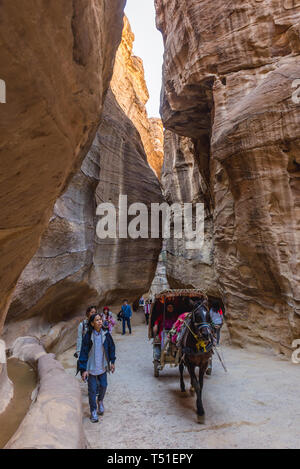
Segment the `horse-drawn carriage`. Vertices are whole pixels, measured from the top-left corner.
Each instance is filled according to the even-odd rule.
[[[178,366],[181,352],[173,342],[169,339],[169,333],[178,317],[184,313],[191,312],[195,303],[208,299],[206,294],[198,289],[176,289],[174,290],[166,290],[156,295],[150,313],[148,335],[149,339],[153,339],[153,354],[154,376],[158,377],[160,372],[167,364],[171,366]],[[171,315],[168,311],[169,304],[173,306],[173,311]],[[161,330],[155,334],[155,325],[159,325]]]
[[[198,289],[166,290],[156,296],[150,313],[148,334],[149,339],[153,338],[153,354],[154,374],[156,378],[167,363],[172,366],[179,366],[181,391],[185,393],[185,385],[183,376],[184,366],[188,370],[191,381],[191,389],[197,393],[197,414],[199,423],[204,423],[204,409],[202,403],[202,393],[204,373],[211,367],[212,357],[215,350],[223,365],[226,370],[219,353],[215,347],[217,343],[217,332],[222,325],[217,324],[219,313],[214,307],[210,308],[207,295]],[[195,368],[200,370],[197,378]]]

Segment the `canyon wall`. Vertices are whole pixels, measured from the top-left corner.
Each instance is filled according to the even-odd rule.
[[[166,239],[163,242],[162,250],[158,259],[157,267],[154,278],[152,282],[151,287],[148,293],[149,297],[154,300],[155,295],[160,293],[165,290],[169,289],[170,287],[167,277],[166,258],[167,253],[166,248]]]
[[[111,83],[111,88],[118,100],[118,104],[131,121],[140,134],[147,158],[149,164],[159,178],[163,162],[163,155],[161,151],[161,144],[163,141],[163,127],[160,119],[148,119],[145,105],[149,98],[149,92],[145,80],[143,63],[140,58],[133,55],[133,50],[134,36],[127,18],[125,16],[122,40],[116,55],[115,70]]]
[[[300,285],[299,258],[300,228],[299,224],[300,204],[299,180],[300,174],[300,107],[295,88],[300,68],[300,4],[291,0],[212,2],[208,0],[155,0],[157,15],[157,25],[163,35],[165,47],[161,112],[165,128],[177,135],[177,148],[182,147],[181,138],[189,139],[202,178],[208,186],[209,197],[206,201],[206,209],[212,212],[213,269],[217,288],[225,304],[228,324],[232,338],[238,344],[268,344],[281,353],[290,354],[292,339],[300,336]],[[189,149],[183,152],[186,161],[191,158]],[[175,262],[182,262],[177,252]],[[181,283],[182,275],[180,271],[177,275]]]
[[[137,202],[143,202],[149,207],[152,202],[163,202],[159,181],[147,162],[147,154],[143,142],[146,130],[149,141],[156,142],[149,129],[145,106],[137,122],[143,122],[143,135],[128,116],[136,102],[142,103],[148,91],[144,80],[142,62],[137,76],[123,68],[121,58],[130,28],[126,18],[123,36],[113,74],[112,85],[106,96],[101,119],[94,141],[80,168],[72,178],[67,189],[56,202],[48,227],[43,236],[38,251],[22,273],[14,293],[9,311],[4,336],[9,345],[18,333],[43,337],[42,341],[48,351],[62,351],[63,346],[71,346],[75,336],[69,332],[76,329],[77,321],[70,320],[84,312],[88,304],[120,303],[124,297],[134,300],[149,289],[154,276],[161,245],[161,239],[100,239],[96,234],[96,227],[99,219],[96,215],[96,207],[103,202],[113,203],[117,208],[120,195],[128,195],[128,205]],[[15,334],[9,324],[19,321]],[[126,103],[123,94],[125,80],[127,84]],[[162,163],[162,147],[158,158]],[[133,61],[138,59],[132,56]]]
[[[65,189],[84,158],[93,140],[100,121],[103,102],[111,78],[116,50],[121,38],[125,0],[67,0],[56,2],[44,0],[2,0],[0,5],[1,27],[0,37],[1,79],[5,81],[7,93],[6,104],[1,104],[0,189],[1,220],[0,229],[1,264],[0,269],[0,332],[3,325],[13,292],[19,276],[38,248],[41,236],[48,224],[55,202]]]
[[[220,296],[214,272],[213,217],[209,196],[209,188],[201,174],[194,143],[190,138],[180,136],[166,129],[164,141],[164,150],[165,156],[161,179],[164,195],[169,204],[180,203],[193,203],[194,210],[197,203],[205,204],[204,244],[202,249],[187,249],[186,240],[172,237],[165,241],[166,252],[165,257],[166,273],[169,284],[173,288],[200,288],[211,296]]]
[[[104,116],[102,123],[98,131],[100,160],[100,180],[96,190],[96,204],[103,202],[108,202],[118,207],[119,195],[127,195],[128,208],[132,203],[144,203],[147,207],[150,214],[150,203],[161,203],[163,200],[158,179],[148,164],[146,154],[139,134],[131,121],[118,104],[118,98],[112,92],[108,94],[107,100],[110,113]],[[96,237],[91,281],[97,286],[105,303],[122,302],[122,298],[127,298],[131,301],[137,299],[150,288],[155,272],[158,258],[161,248],[161,239],[133,239],[129,238],[103,239]],[[147,231],[150,237],[150,215],[148,219],[149,226]],[[116,212],[120,216],[120,209]],[[128,221],[133,218],[129,216]]]

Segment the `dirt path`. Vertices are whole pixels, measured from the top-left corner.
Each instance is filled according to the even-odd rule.
[[[195,410],[195,398],[188,393],[182,394],[179,390],[178,369],[165,368],[158,379],[153,377],[152,347],[146,336],[145,326],[136,326],[132,336],[115,334],[117,352],[116,373],[109,377],[109,385],[105,401],[106,414],[97,425],[89,422],[89,411],[86,385],[82,384],[84,419],[85,432],[91,448],[136,448],[179,449],[202,448],[300,448],[300,401],[299,396],[300,366],[270,355],[223,346],[223,352],[229,371],[226,375],[218,360],[214,357],[214,369],[211,377],[206,377],[204,387],[204,406],[206,410],[206,425],[197,425]],[[61,357],[62,362],[69,372],[73,373],[73,350],[67,352]],[[187,390],[190,383],[186,377]]]

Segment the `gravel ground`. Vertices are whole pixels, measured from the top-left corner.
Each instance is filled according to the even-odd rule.
[[[206,416],[205,424],[198,424],[196,420],[195,398],[188,393],[180,393],[178,369],[167,367],[162,371],[159,378],[153,378],[152,345],[148,340],[145,326],[141,325],[135,327],[132,335],[122,336],[116,333],[114,337],[117,349],[116,373],[109,377],[109,385],[105,400],[105,414],[97,424],[92,424],[89,419],[89,410],[86,384],[82,384],[82,393],[85,430],[89,447],[114,449],[122,448],[135,449],[147,448],[164,449],[225,448],[300,448],[300,401],[299,397],[300,365],[295,365],[268,352],[260,353],[255,350],[247,350],[224,345],[222,349],[228,370],[226,374],[215,356],[212,376],[205,378],[203,400]],[[69,350],[59,358],[69,373],[74,373],[74,350]],[[190,386],[188,376],[186,375],[187,390]]]

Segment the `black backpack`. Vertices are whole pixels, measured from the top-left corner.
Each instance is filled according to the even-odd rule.
[[[123,312],[124,311],[120,310],[117,316],[117,320],[120,321],[123,319]]]

